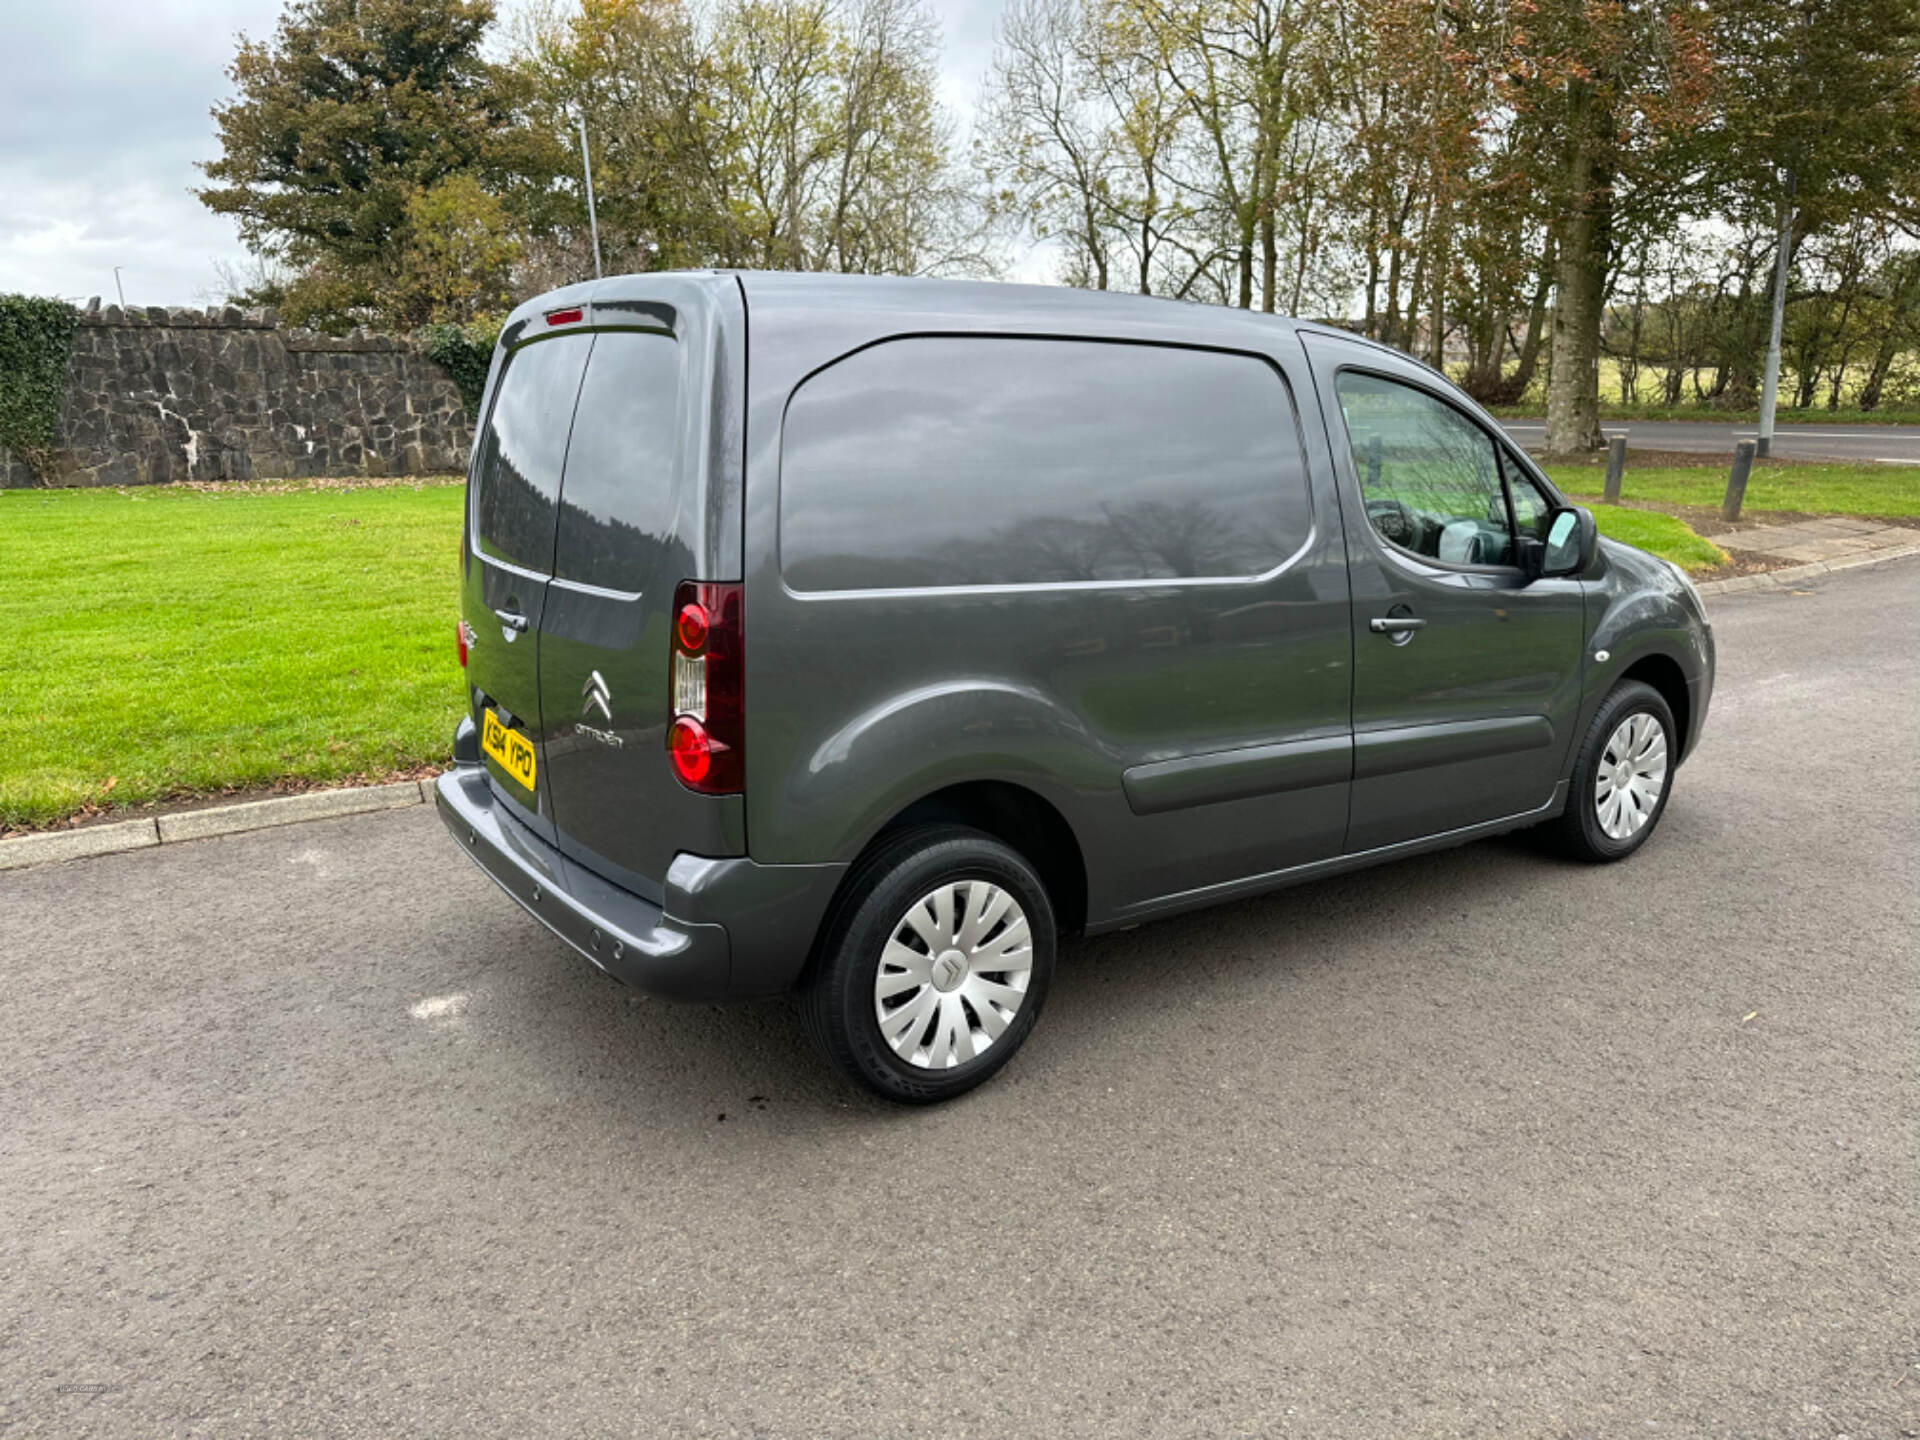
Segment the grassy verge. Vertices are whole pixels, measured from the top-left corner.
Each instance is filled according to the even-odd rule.
[[[1920,467],[1795,463],[1755,465],[1745,498],[1745,512],[1783,511],[1810,514],[1842,514],[1896,518],[1920,517]],[[1722,460],[1698,466],[1635,469],[1630,461],[1622,485],[1622,498],[1687,506],[1717,508],[1724,495],[1730,463]],[[1604,485],[1604,458],[1592,464],[1550,463],[1546,469],[1557,485],[1578,496],[1598,496]]]
[[[292,486],[0,492],[0,828],[38,825],[97,808],[220,791],[274,780],[332,781],[393,774],[444,756],[461,700],[451,632],[457,605],[456,555],[461,491],[455,483],[373,487]]]
[[[1658,512],[1595,503],[1591,505],[1598,529],[1604,535],[1670,560],[1691,572],[1708,571],[1729,563],[1729,555],[1718,546],[1700,536],[1683,520]]]

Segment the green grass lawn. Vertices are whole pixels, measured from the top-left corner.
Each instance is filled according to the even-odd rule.
[[[454,640],[461,488],[445,483],[372,488],[252,487],[0,491],[0,826],[38,825],[98,806],[128,804],[291,778],[319,782],[390,773],[444,757],[462,702]]]
[[[1699,535],[1682,520],[1662,513],[1594,503],[1590,505],[1600,532],[1604,535],[1670,560],[1689,571],[1700,571],[1726,564],[1729,558],[1724,550]]]
[[[1920,517],[1920,467],[1883,465],[1812,464],[1757,464],[1749,480],[1743,513],[1771,510],[1892,517]],[[1724,495],[1730,463],[1729,459],[1696,466],[1635,469],[1630,458],[1621,491],[1624,499],[1718,508]],[[1576,496],[1599,496],[1604,486],[1603,462],[1590,465],[1549,464],[1546,469],[1556,484]]]

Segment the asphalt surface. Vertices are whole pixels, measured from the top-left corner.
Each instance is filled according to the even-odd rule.
[[[1920,426],[1828,425],[1813,423],[1777,426],[1771,453],[1774,457],[1905,464],[1920,464]],[[1626,435],[1630,449],[1697,452],[1731,457],[1737,441],[1756,437],[1757,425],[1686,421],[1602,421],[1605,436]],[[1544,440],[1545,421],[1538,419],[1500,422],[1512,438],[1523,447],[1538,447]]]
[[[1714,604],[1723,667],[1709,732],[1649,849],[1622,867],[1575,868],[1509,838],[1072,947],[1032,1044],[987,1090],[938,1111],[893,1110],[840,1089],[804,1049],[786,1006],[677,1008],[624,992],[553,942],[473,871],[423,806],[0,876],[0,1432],[8,1436],[760,1436],[1873,1437],[1920,1434],[1920,929],[1919,564],[1904,562]]]

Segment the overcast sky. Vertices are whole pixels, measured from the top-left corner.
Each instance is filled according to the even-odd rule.
[[[85,299],[96,294],[113,301],[116,264],[130,304],[200,304],[216,296],[215,260],[238,260],[243,253],[230,222],[207,211],[189,191],[203,180],[194,164],[217,153],[209,108],[229,92],[224,71],[239,31],[260,39],[270,34],[282,8],[276,0],[67,0],[61,4],[8,3],[0,37],[9,55],[0,126],[0,290]],[[964,134],[973,100],[991,59],[993,29],[1003,0],[932,0],[945,32],[943,92]]]

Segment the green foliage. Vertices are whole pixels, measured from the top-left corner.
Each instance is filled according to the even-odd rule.
[[[461,323],[440,323],[423,327],[413,336],[425,355],[444,369],[457,385],[468,408],[469,415],[477,424],[483,391],[502,323],[497,317]]]
[[[446,177],[428,188],[414,190],[406,199],[407,236],[399,263],[394,294],[398,308],[405,314],[424,314],[430,323],[469,322],[488,312],[509,307],[509,270],[522,251],[502,203],[483,189],[474,175],[462,173]]]
[[[497,304],[501,268],[512,252],[501,243],[506,213],[549,186],[544,150],[520,126],[517,72],[486,60],[481,50],[495,13],[491,0],[298,0],[286,10],[271,42],[243,41],[228,73],[239,93],[213,111],[223,153],[202,167],[211,183],[198,196],[214,212],[234,217],[248,246],[292,269],[283,304],[290,319],[338,329],[362,321],[403,329],[438,318],[465,319],[461,306]],[[478,255],[478,273],[421,284],[422,268],[459,265]],[[449,191],[445,183],[458,177],[469,184]]]
[[[0,827],[45,824],[85,810],[293,779],[316,782],[385,776],[444,760],[461,701],[449,619],[456,611],[457,574],[451,562],[460,521],[459,485],[315,485],[298,486],[144,487],[129,491],[74,489],[0,492],[0,627],[33,643],[13,646],[0,670],[0,728],[8,761],[0,770]],[[193,605],[179,604],[181,576],[192,575]]]
[[[53,299],[11,294],[0,296],[0,446],[16,454],[44,479],[65,388],[73,333],[79,319],[72,307]]]

